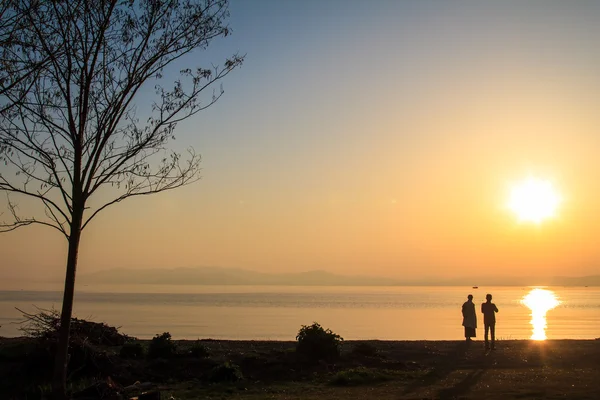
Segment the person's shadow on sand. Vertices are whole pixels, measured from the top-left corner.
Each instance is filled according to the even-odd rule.
[[[440,389],[437,394],[440,399],[453,399],[459,396],[466,394],[473,386],[477,384],[488,368],[489,361],[483,353],[476,362],[480,365],[480,368],[473,369],[468,373],[466,377],[451,387]]]
[[[465,364],[465,356],[472,344],[467,342],[459,342],[454,349],[452,349],[445,354],[431,371],[426,374],[422,379],[416,381],[405,388],[402,394],[405,395],[412,393],[422,388],[433,386],[447,377],[454,371],[458,369],[465,369],[469,368]],[[452,398],[468,392],[470,388],[478,382],[487,369],[488,361],[484,352],[480,356],[468,363],[482,368],[473,368],[469,374],[462,380],[452,387],[440,389],[436,395],[441,399],[448,398]]]

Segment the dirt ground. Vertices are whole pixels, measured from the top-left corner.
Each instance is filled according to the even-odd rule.
[[[427,366],[428,371],[426,375],[396,389],[391,385],[377,398],[412,399],[436,398],[443,399],[506,399],[510,398],[541,399],[569,398],[588,399],[600,399],[600,341],[565,341],[532,342],[528,341],[507,341],[499,342],[495,351],[485,352],[481,343],[474,342],[469,346],[462,342],[417,342],[412,344],[413,348],[401,349],[407,345],[401,342],[391,348],[389,353],[402,357],[409,357]]]
[[[138,381],[152,383],[152,390],[159,390],[164,397],[179,400],[206,399],[442,399],[600,399],[600,340],[498,341],[495,351],[485,351],[481,341],[468,344],[463,341],[344,341],[340,359],[334,362],[321,362],[310,365],[300,362],[295,353],[296,342],[201,340],[208,351],[208,357],[191,357],[189,349],[199,342],[177,341],[178,355],[171,359],[123,359],[118,355],[120,347],[104,347],[89,374],[79,382],[80,387],[91,379],[105,379],[109,376],[123,387]],[[30,361],[33,353],[25,346],[27,339],[0,339],[0,394],[5,393],[1,398],[20,399],[18,387],[42,387],[28,371],[36,371],[41,361],[48,362],[44,357]],[[237,365],[244,378],[234,382],[215,382],[210,379],[211,370],[225,363]],[[372,352],[356,351],[361,346]]]
[[[326,365],[309,380],[297,380],[293,383],[252,381],[251,377],[245,384],[230,392],[226,398],[263,399],[303,399],[316,398],[339,399],[600,399],[600,340],[579,341],[575,340],[554,340],[541,342],[529,341],[498,341],[495,351],[485,351],[482,342],[467,343],[460,341],[369,341],[377,350],[377,357],[358,358],[350,356],[353,346],[361,342],[345,342],[342,355],[345,360],[338,365]],[[335,375],[340,370],[360,366],[375,370],[398,371],[389,381],[346,387],[332,385],[327,378]],[[263,352],[272,351],[274,345],[282,349],[290,347],[294,343],[258,342],[214,342],[209,345],[217,355],[219,346],[225,352],[237,353],[246,351]],[[188,391],[178,391],[181,398],[221,398],[218,393],[204,392],[191,384]]]

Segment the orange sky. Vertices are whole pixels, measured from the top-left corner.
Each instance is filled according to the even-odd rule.
[[[600,7],[587,4],[547,5],[543,2],[499,2],[493,5],[457,1],[451,7],[434,2],[381,2],[377,8],[354,2],[307,2],[304,9],[293,3],[259,2],[251,8],[239,0],[231,3],[233,36],[216,44],[215,54],[247,51],[247,62],[224,83],[226,92],[218,104],[178,127],[176,146],[193,145],[203,156],[203,179],[191,187],[146,198],[135,198],[107,210],[83,233],[79,273],[114,267],[222,266],[281,272],[320,269],[347,274],[383,275],[397,278],[446,277],[473,275],[581,275],[597,273],[600,256],[596,241],[600,234],[599,128],[600,80],[597,70]],[[0,277],[44,278],[63,275],[66,243],[56,232],[44,227],[28,227],[0,236],[3,259]],[[520,224],[506,206],[511,184],[531,175],[550,180],[564,198],[556,218],[540,224]]]

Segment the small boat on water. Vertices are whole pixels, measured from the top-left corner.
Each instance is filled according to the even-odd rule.
[[[478,286],[474,286],[471,288],[475,289],[478,289]]]

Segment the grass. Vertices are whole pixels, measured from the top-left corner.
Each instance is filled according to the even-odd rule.
[[[42,383],[44,384],[31,385],[24,387],[23,390],[26,396],[31,396],[31,398],[37,398],[40,396],[46,396],[52,394],[52,387],[50,383]],[[67,392],[72,393],[78,392],[95,384],[98,380],[90,378],[85,378],[72,381],[67,383]]]
[[[0,346],[0,361],[4,361],[19,360],[23,358],[23,354],[27,354],[31,352],[36,347],[35,343],[28,341],[13,341],[15,342],[5,343]]]
[[[163,393],[168,399],[170,395],[176,400],[195,400],[199,399],[216,400],[236,398],[249,400],[270,399],[296,399],[323,398],[335,400],[358,398],[372,398],[373,392],[378,393],[385,397],[394,393],[398,393],[400,389],[413,380],[422,378],[428,371],[404,371],[384,370],[373,368],[358,367],[327,374],[315,374],[311,377],[300,381],[273,382],[269,383],[258,381],[221,382],[207,385],[194,382],[180,383],[171,387]]]
[[[275,400],[375,398],[379,399],[456,398],[468,399],[561,398],[600,399],[600,341],[504,341],[497,352],[485,353],[482,346],[468,346],[462,341],[427,341],[405,342],[379,341],[344,343],[341,359],[331,363],[304,363],[297,359],[293,342],[229,341],[203,341],[209,357],[194,357],[190,350],[197,342],[178,342],[179,353],[175,358],[164,360],[122,360],[114,350],[109,376],[124,387],[136,381],[151,381],[164,398],[177,400],[216,399]],[[0,381],[5,387],[3,394],[19,385],[19,394],[25,389],[33,394],[49,391],[43,380],[35,381],[30,377],[9,371],[19,371],[19,353],[28,348],[25,344],[5,339],[0,341]],[[239,368],[240,376],[224,373],[224,379],[214,379],[212,372],[217,366],[230,366],[225,371],[236,372]],[[73,392],[88,386],[94,381],[78,380],[72,387]]]
[[[363,367],[358,367],[338,372],[332,378],[330,384],[337,386],[350,386],[367,385],[387,381],[393,379],[393,371],[371,369]]]

